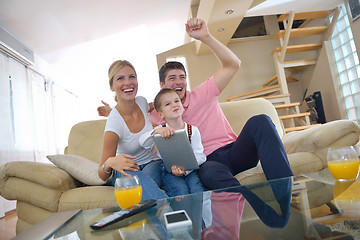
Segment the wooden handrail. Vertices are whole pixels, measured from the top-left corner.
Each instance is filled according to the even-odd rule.
[[[281,50],[279,56],[279,62],[282,63],[284,62],[285,56],[287,49],[290,37],[290,35],[293,23],[295,13],[292,10],[290,13],[287,21],[284,20],[283,23],[284,21],[285,35],[284,33],[283,41],[281,41]]]
[[[329,29],[327,33],[327,35],[324,40],[324,41],[328,41],[331,37],[335,26],[335,22],[336,23],[340,13],[339,7],[338,6],[335,10],[332,21],[331,21]]]

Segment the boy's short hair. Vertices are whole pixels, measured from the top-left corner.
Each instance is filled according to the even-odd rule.
[[[161,97],[166,94],[170,93],[174,93],[177,94],[175,90],[168,88],[162,88],[157,94],[154,100],[154,107],[157,112],[160,111],[161,103]]]
[[[165,83],[165,79],[166,75],[169,70],[178,69],[183,70],[186,76],[186,72],[185,68],[182,63],[174,61],[170,61],[168,62],[167,62],[160,68],[159,73],[160,83],[161,81],[164,85]]]

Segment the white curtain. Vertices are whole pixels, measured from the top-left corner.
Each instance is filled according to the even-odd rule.
[[[33,116],[33,125],[34,133],[32,139],[34,146],[34,160],[38,162],[48,162],[46,155],[53,154],[57,153],[56,146],[55,129],[53,113],[53,105],[51,87],[49,82],[41,75],[30,69],[28,69],[29,89],[31,101],[31,112]]]
[[[45,91],[44,84],[44,77],[4,54],[0,52],[0,145],[0,165],[13,161],[24,161],[49,162],[46,158],[46,155],[56,153],[55,129],[54,125],[52,95],[51,91]],[[7,201],[0,197],[0,218],[6,212],[14,209],[15,205],[14,201]]]
[[[10,68],[10,62],[16,65],[18,64],[12,62],[10,58],[9,58],[3,54],[0,54],[0,117],[0,157],[0,165],[10,161],[18,159],[18,155],[16,149],[15,134],[15,130],[13,126],[15,121],[15,115],[13,109],[14,104],[13,97],[14,97],[12,89],[13,89],[12,83],[13,81],[12,77],[10,73],[15,67]],[[0,217],[4,216],[5,212],[13,210],[15,207],[15,201],[6,201],[1,196],[0,201]]]
[[[56,150],[58,154],[63,154],[68,142],[68,136],[72,126],[81,121],[82,121],[81,117],[81,113],[80,102],[79,97],[57,84],[52,84],[53,106],[54,114],[53,112],[55,126],[56,126],[55,130],[56,142]],[[96,111],[96,109],[93,110]]]

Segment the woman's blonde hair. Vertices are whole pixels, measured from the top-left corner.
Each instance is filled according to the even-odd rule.
[[[113,79],[115,75],[119,70],[125,66],[129,66],[130,67],[134,70],[135,74],[135,76],[137,76],[136,71],[134,67],[129,61],[125,60],[116,60],[118,61],[114,61],[109,68],[108,72],[109,84],[112,88],[113,83]],[[117,96],[115,96],[115,100],[117,103]]]

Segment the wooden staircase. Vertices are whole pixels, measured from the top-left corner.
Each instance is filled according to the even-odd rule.
[[[280,46],[275,48],[271,53],[273,57],[276,74],[268,80],[262,84],[262,88],[260,89],[227,98],[226,101],[242,100],[251,98],[262,97],[272,102],[279,113],[279,117],[282,121],[285,127],[286,132],[302,130],[316,125],[311,125],[309,117],[310,112],[300,113],[300,103],[291,103],[290,98],[290,94],[288,88],[288,83],[299,81],[291,76],[292,72],[301,70],[309,66],[317,64],[317,58],[305,59],[296,59],[296,53],[321,50],[323,42],[329,40],[333,32],[334,26],[339,14],[339,9],[332,10],[296,13],[292,12],[288,14],[283,14],[278,17],[278,22],[283,22],[284,30],[281,30],[273,37],[280,40]],[[306,43],[290,45],[290,39],[313,35],[321,35],[323,41],[312,43]],[[315,26],[307,27],[311,20],[319,18],[327,18],[330,14],[334,14],[331,23],[323,26]],[[302,24],[297,28],[293,28],[294,20],[303,20]],[[285,60],[288,54],[292,60]]]

